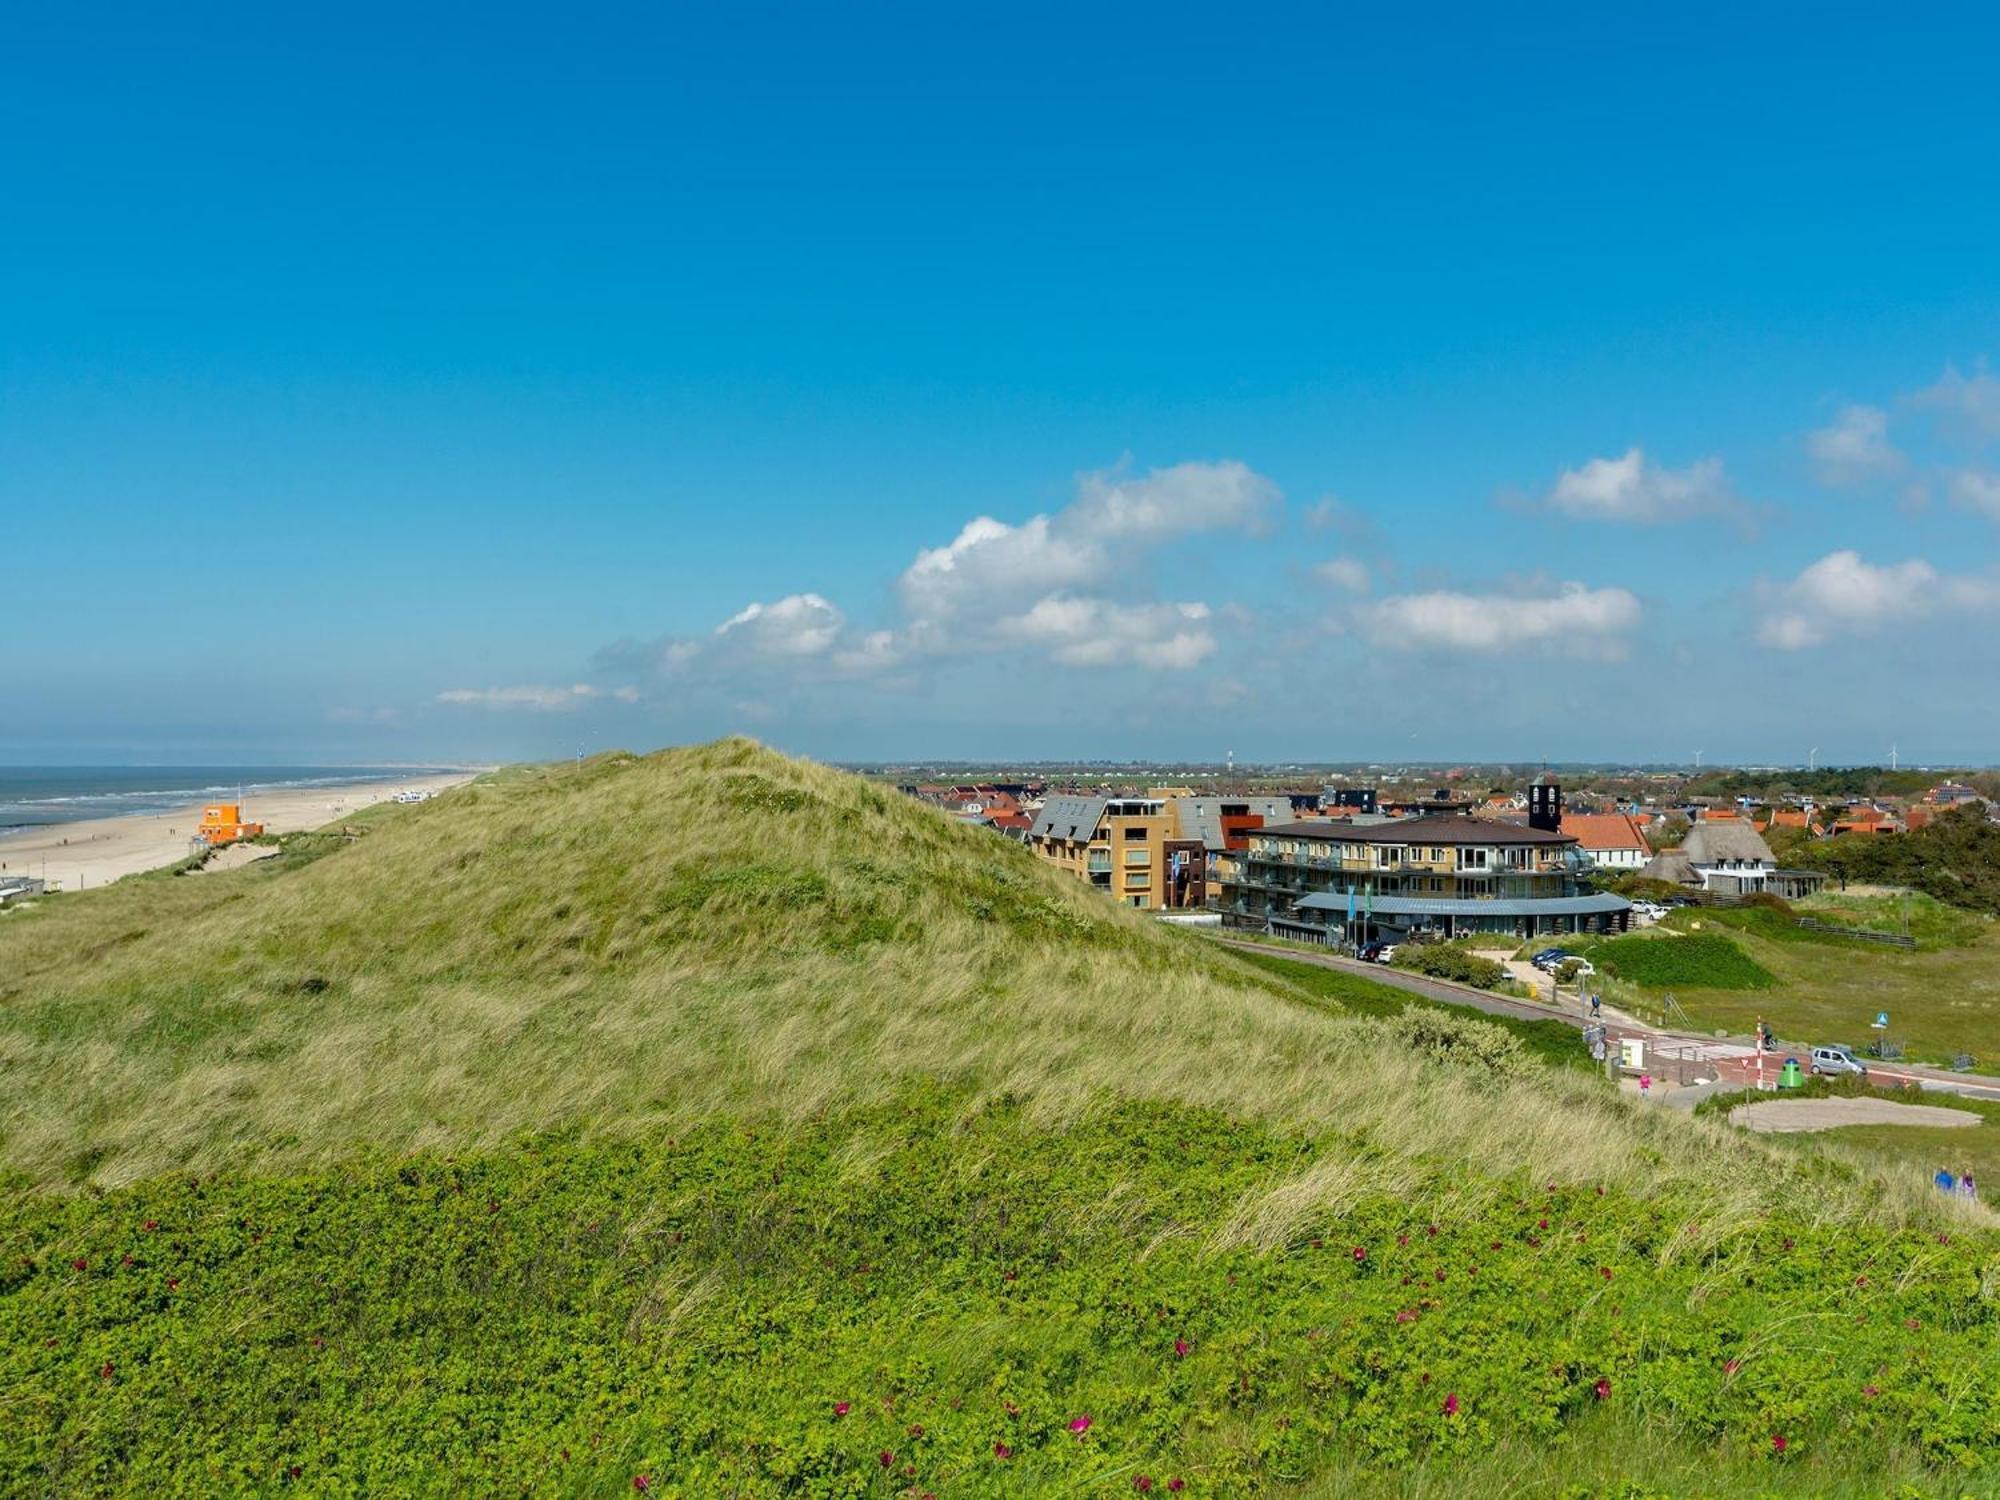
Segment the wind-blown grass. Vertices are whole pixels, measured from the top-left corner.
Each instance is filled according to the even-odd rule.
[[[949,1494],[1133,1482],[1139,1466],[1185,1465],[1197,1494],[1461,1461],[1521,1442],[1547,1453],[1572,1428],[1676,1435],[1727,1465],[1754,1465],[1778,1420],[1835,1454],[1878,1432],[1903,1472],[1958,1461],[1996,1401],[1971,1357],[1905,1360],[1888,1315],[1933,1321],[1947,1351],[1987,1347],[1999,1274],[1986,1211],[1939,1201],[1914,1173],[1870,1172],[1623,1100],[1596,1077],[1546,1065],[1567,1044],[1375,994],[1366,981],[1249,959],[1113,906],[1012,846],[854,778],[731,742],[503,774],[229,873],[137,879],[0,920],[0,1170],[18,1174],[0,1209],[0,1389],[12,1393],[4,1486],[51,1492],[256,1487],[290,1479],[335,1490],[486,1485],[585,1493],[646,1473],[662,1493],[868,1493],[916,1463]],[[1404,1321],[1431,1225],[1474,1292]],[[1892,1414],[1826,1373],[1852,1357],[1908,1376]],[[1885,1281],[1863,1333],[1816,1267]],[[1465,1370],[1467,1420],[1441,1424],[1430,1376]],[[1087,1445],[1061,1425],[1083,1399],[1118,1417]],[[1168,1315],[1197,1319],[1199,1354],[1161,1353]],[[851,1387],[869,1424],[835,1429],[827,1405]],[[1789,1352],[1775,1334],[1804,1316],[1825,1347]],[[1634,1400],[1593,1417],[1598,1377]],[[1755,1384],[1716,1373],[1740,1344]],[[992,1467],[1023,1431],[1020,1469]]]

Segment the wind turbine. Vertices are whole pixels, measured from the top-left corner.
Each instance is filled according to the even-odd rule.
[[[1698,771],[1701,768],[1703,751],[1698,749],[1695,753],[1695,766]]]
[[[1816,762],[1817,748],[1815,745],[1809,753],[1809,772],[1816,770]]]
[[[1896,744],[1892,741],[1891,754],[1892,772],[1898,769],[1898,753]]]

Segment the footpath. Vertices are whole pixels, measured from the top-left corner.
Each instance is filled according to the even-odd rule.
[[[1615,1051],[1626,1037],[1643,1039],[1650,1072],[1661,1080],[1666,1101],[1687,1110],[1709,1094],[1756,1086],[1760,1062],[1754,1040],[1662,1028],[1606,1005],[1595,1020],[1577,1009],[1498,995],[1460,984],[1335,954],[1259,942],[1228,934],[1210,940],[1239,951],[1261,953],[1348,973],[1433,1000],[1518,1019],[1560,1021],[1583,1031],[1597,1024],[1605,1027],[1607,1047]],[[1868,1062],[1870,1080],[1888,1084],[1916,1083],[1926,1090],[2000,1101],[2000,1078],[1909,1063]],[[1808,1057],[1809,1044],[1777,1038],[1761,1058],[1764,1077],[1774,1081],[1785,1057]]]

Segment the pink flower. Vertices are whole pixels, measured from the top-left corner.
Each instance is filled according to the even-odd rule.
[[[1190,1344],[1183,1338],[1178,1338],[1174,1341],[1173,1349],[1176,1356],[1184,1358],[1190,1351]]]
[[[1427,1237],[1436,1237],[1440,1232],[1439,1227],[1435,1224],[1429,1224],[1426,1229],[1426,1233]]]
[[[1873,1384],[1865,1385],[1862,1392],[1863,1396],[1871,1399],[1877,1397],[1880,1393],[1878,1387]]]
[[[1593,1387],[1595,1398],[1601,1401],[1609,1398],[1612,1387],[1608,1378],[1600,1378]]]
[[[851,1403],[844,1400],[833,1403],[833,1414],[838,1418],[847,1416],[851,1409]]]
[[[894,1455],[890,1450],[884,1449],[878,1455],[880,1466],[886,1469],[892,1467],[894,1463]]]
[[[632,1487],[636,1492],[645,1493],[650,1490],[650,1478],[646,1473],[635,1474],[632,1480]]]
[[[1003,1442],[995,1442],[993,1450],[995,1458],[1003,1461],[1009,1459],[1013,1456],[1013,1451]]]
[[[1081,1434],[1088,1431],[1092,1425],[1092,1418],[1087,1415],[1080,1415],[1072,1420],[1068,1425],[1069,1430],[1075,1434]]]
[[[1772,1436],[1771,1444],[1773,1451],[1780,1453],[1786,1451],[1788,1444],[1786,1437],[1780,1433]]]
[[[1149,1492],[1152,1488],[1152,1481],[1150,1477],[1143,1474],[1135,1476],[1133,1484],[1134,1489],[1140,1492]]]
[[[1725,1362],[1724,1368],[1725,1374],[1733,1376],[1740,1369],[1740,1360],[1732,1358]]]
[[[1455,1416],[1459,1409],[1459,1400],[1455,1392],[1448,1393],[1441,1409],[1443,1414],[1447,1416]]]
[[[1416,1321],[1417,1314],[1414,1310],[1406,1309],[1398,1312],[1396,1316],[1396,1323],[1401,1324]]]
[[[1171,1492],[1179,1493],[1185,1488],[1184,1480],[1177,1476],[1169,1479],[1167,1483],[1167,1489]]]
[[[1396,1242],[1399,1247],[1405,1247],[1408,1245],[1409,1237],[1407,1233],[1399,1233]]]
[[[1543,1216],[1538,1219],[1538,1229],[1545,1231],[1549,1228],[1549,1221],[1547,1217]]]

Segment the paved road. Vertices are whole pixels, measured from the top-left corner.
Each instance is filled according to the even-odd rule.
[[[1428,998],[1493,1014],[1532,1020],[1558,1020],[1582,1030],[1589,1023],[1585,1016],[1534,1002],[1497,996],[1470,987],[1334,954],[1277,947],[1234,936],[1216,936],[1212,940],[1239,951],[1263,953],[1348,973]],[[1674,1031],[1652,1026],[1608,1009],[1603,1019],[1612,1036],[1637,1035],[1648,1038],[1650,1050],[1675,1049],[1712,1065],[1725,1079],[1745,1086],[1754,1080],[1756,1055],[1752,1040]],[[1870,1063],[1870,1079],[1895,1084],[1914,1082],[1927,1089],[2000,1102],[2000,1078],[1902,1064]],[[1778,1040],[1774,1053],[1765,1054],[1765,1065],[1773,1077],[1785,1055],[1806,1056],[1808,1045]]]

